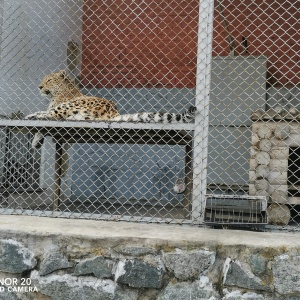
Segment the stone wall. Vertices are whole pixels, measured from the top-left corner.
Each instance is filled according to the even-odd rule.
[[[289,237],[284,247],[278,238],[278,247],[273,247],[277,236],[267,235],[273,246],[258,242],[254,239],[264,233],[252,233],[224,230],[220,234],[227,238],[226,242],[212,242],[208,237],[207,242],[203,242],[203,237],[215,234],[219,235],[220,231],[186,227],[121,223],[91,221],[92,226],[98,226],[97,230],[101,231],[104,223],[103,233],[109,227],[112,235],[106,237],[104,233],[97,238],[83,235],[85,222],[81,220],[63,220],[66,232],[71,223],[81,225],[82,235],[58,234],[45,229],[43,234],[35,230],[31,231],[2,230],[0,226],[0,299],[11,300],[58,300],[81,299],[92,300],[96,299],[145,300],[184,300],[188,299],[201,300],[234,300],[238,299],[293,300],[300,299],[300,257],[299,246],[291,247]],[[121,225],[125,228],[141,227],[149,231],[149,236],[133,238],[116,237],[116,231]],[[152,239],[150,233],[152,229],[162,230],[178,230],[179,237],[186,230],[186,239],[176,240],[170,235],[169,239]],[[230,242],[230,235],[238,237],[242,234],[253,238],[253,246],[243,243],[241,238],[238,242]],[[42,227],[43,218],[23,217],[29,220],[37,220],[38,224],[31,223],[37,228]],[[198,241],[189,237],[190,231],[199,235]],[[53,223],[62,226],[58,221],[52,219]]]

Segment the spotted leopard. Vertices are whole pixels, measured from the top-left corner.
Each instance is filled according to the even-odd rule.
[[[41,111],[25,116],[26,119],[73,120],[115,121],[116,122],[132,122],[155,123],[186,123],[193,120],[196,111],[196,107],[192,106],[182,114],[153,112],[146,112],[131,114],[120,115],[114,102],[106,99],[92,96],[87,96],[81,93],[80,89],[75,85],[74,81],[67,76],[65,70],[46,75],[39,86],[40,91],[42,96],[46,96],[50,97],[50,102],[47,111]],[[43,137],[41,134],[36,134],[33,141],[32,146],[35,148],[41,145]]]

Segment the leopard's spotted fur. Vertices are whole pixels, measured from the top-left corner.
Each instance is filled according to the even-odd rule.
[[[39,86],[40,91],[43,96],[49,96],[51,100],[47,111],[37,112],[26,117],[26,119],[48,119],[59,120],[63,119],[70,120],[90,120],[101,121],[132,122],[142,122],[147,123],[151,122],[156,123],[184,123],[189,122],[194,119],[196,109],[193,105],[185,112],[181,114],[169,113],[158,113],[148,112],[124,115],[120,115],[114,102],[107,100],[107,99],[83,95],[79,89],[70,78],[67,77],[65,71],[62,71],[50,74],[44,77],[43,81]],[[43,136],[37,134],[33,141],[33,148],[37,147],[41,142]]]

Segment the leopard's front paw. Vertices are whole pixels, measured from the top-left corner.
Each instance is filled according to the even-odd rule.
[[[37,119],[36,116],[35,112],[34,114],[30,114],[24,117],[26,118],[23,119],[28,120],[32,120]]]
[[[37,149],[41,148],[42,144],[43,146],[44,139],[44,135],[42,133],[38,132],[37,133],[36,132],[32,141],[32,147],[33,149]]]

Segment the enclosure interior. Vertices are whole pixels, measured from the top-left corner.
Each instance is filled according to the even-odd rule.
[[[1,199],[3,208],[16,211],[52,211],[82,214],[98,217],[108,217],[112,215],[172,219],[190,219],[192,194],[192,154],[194,124],[185,124],[136,126],[131,131],[131,125],[121,125],[109,130],[106,124],[100,125],[94,130],[92,125],[79,122],[74,126],[63,122],[56,130],[57,122],[45,121],[47,126],[39,127],[32,121],[23,121],[26,115],[47,109],[47,100],[40,95],[38,87],[44,76],[65,69],[68,75],[80,88],[83,94],[106,98],[115,102],[121,114],[148,111],[182,113],[195,103],[198,18],[198,3],[183,5],[175,1],[165,4],[159,1],[113,1],[29,1],[4,1],[1,5],[2,20],[1,49],[2,54],[0,83],[3,91],[1,98],[1,116],[3,120],[1,132]],[[31,149],[31,142],[36,131],[44,132],[45,139],[41,150]],[[179,181],[184,183],[185,191],[179,194],[174,191],[174,184]],[[7,121],[16,121],[15,126],[5,126]],[[177,20],[172,20],[175,13]]]
[[[140,1],[124,0],[50,0],[46,1],[30,0],[0,0],[0,90],[0,124],[0,196],[2,213],[35,214],[75,217],[177,222],[203,221],[205,210],[204,194],[267,196],[269,205],[277,205],[279,210],[291,212],[288,223],[297,225],[298,203],[282,203],[272,195],[275,188],[283,192],[281,179],[286,169],[272,171],[273,160],[281,160],[273,156],[275,130],[272,126],[271,149],[261,148],[262,137],[256,140],[254,112],[270,112],[283,116],[288,113],[293,117],[279,120],[286,124],[299,123],[299,35],[297,27],[299,16],[299,3],[291,0],[268,0],[261,2],[230,0],[216,0],[211,12],[207,1],[149,0]],[[39,121],[24,120],[25,115],[47,110],[50,101],[41,96],[38,87],[44,76],[64,69],[84,95],[96,96],[114,101],[121,115],[147,111],[182,113],[195,104],[198,109],[194,122],[186,124],[157,124],[93,122]],[[31,143],[36,132],[42,133],[46,138],[41,149],[31,149]],[[257,152],[266,152],[271,158],[271,165],[255,161]],[[295,149],[289,157],[289,165],[297,164],[300,152]],[[297,169],[289,167],[289,180],[296,182],[299,175]],[[281,147],[286,149],[294,137],[291,130],[287,139],[281,139]],[[181,194],[173,189],[179,181],[185,188]],[[269,118],[263,118],[258,121],[270,125]],[[293,193],[298,193],[298,184],[294,184]],[[263,177],[257,170],[264,169]],[[268,182],[262,187],[262,178]],[[296,141],[296,147],[300,148],[300,142]]]

